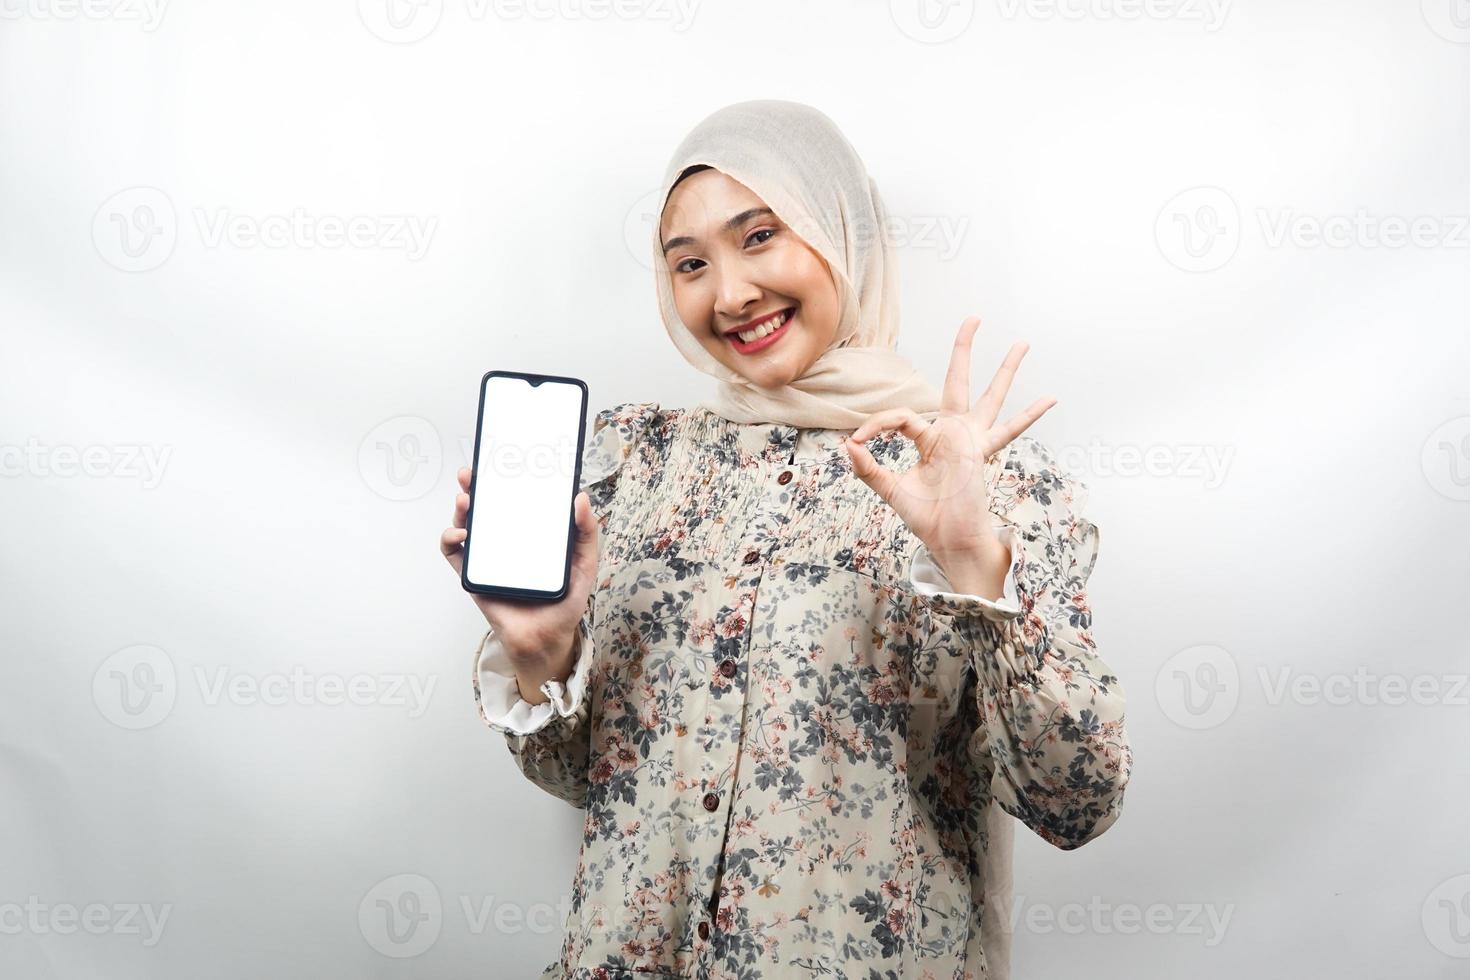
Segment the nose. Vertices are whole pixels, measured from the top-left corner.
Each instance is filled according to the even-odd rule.
[[[720,272],[716,292],[715,308],[718,315],[732,322],[724,325],[729,326],[746,318],[746,314],[752,304],[758,301],[761,295],[761,289],[750,280],[739,263],[729,264]]]

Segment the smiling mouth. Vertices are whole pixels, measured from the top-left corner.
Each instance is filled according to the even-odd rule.
[[[739,348],[753,345],[771,335],[779,332],[788,324],[795,314],[795,306],[782,311],[777,315],[764,321],[756,327],[745,331],[727,333],[726,337]]]

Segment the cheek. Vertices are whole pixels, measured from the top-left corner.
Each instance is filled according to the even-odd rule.
[[[806,252],[801,264],[799,293],[804,299],[809,324],[813,327],[813,341],[824,348],[836,334],[838,322],[838,302],[836,288],[826,263],[818,256],[810,252]]]
[[[676,288],[674,292],[675,306],[685,330],[692,334],[701,346],[722,361],[734,355],[727,342],[713,333],[712,326],[713,301],[698,288]]]
[[[702,299],[698,290],[687,286],[677,285],[673,288],[674,305],[679,316],[689,330],[699,333],[701,327],[708,324],[710,313],[710,305]]]
[[[783,258],[783,265],[791,291],[805,296],[814,303],[831,281],[823,262],[805,246],[790,251]]]
[[[831,274],[824,260],[807,246],[801,246],[784,256],[783,265],[789,292],[803,297],[806,303],[818,309],[826,309],[835,306],[835,290]]]

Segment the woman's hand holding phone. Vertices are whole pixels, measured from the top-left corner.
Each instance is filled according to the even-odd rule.
[[[549,678],[565,682],[574,667],[573,647],[576,633],[596,579],[599,554],[599,528],[585,490],[575,496],[573,505],[576,530],[567,596],[556,602],[544,602],[502,598],[467,592],[488,621],[516,671],[521,697],[533,704],[547,701],[539,686]],[[441,534],[441,550],[457,577],[461,575],[471,472],[466,466],[458,471],[459,492],[456,498],[452,525]]]

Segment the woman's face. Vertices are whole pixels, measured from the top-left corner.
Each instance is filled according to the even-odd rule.
[[[722,172],[710,169],[693,174],[676,185],[661,216],[660,233],[677,311],[684,324],[717,360],[761,388],[776,388],[800,378],[833,343],[839,323],[838,291],[825,260],[768,209],[751,190]],[[774,328],[775,332],[746,341],[735,332]]]

